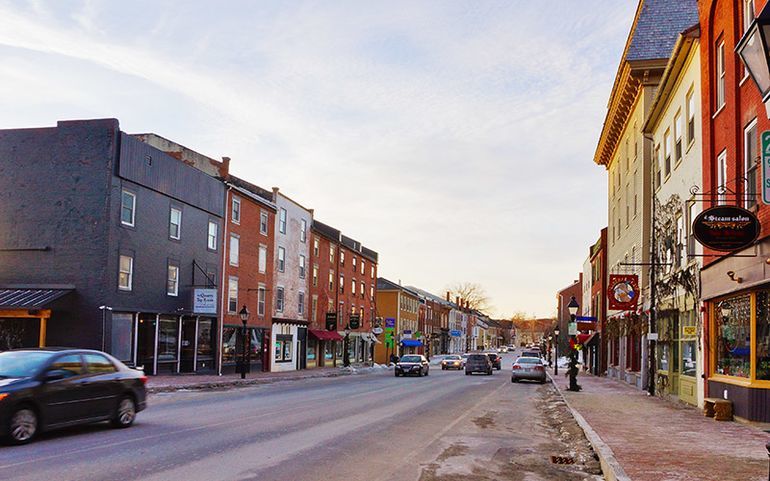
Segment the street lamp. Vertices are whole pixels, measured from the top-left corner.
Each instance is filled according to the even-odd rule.
[[[349,345],[349,338],[351,331],[349,325],[346,325],[344,332],[345,336],[343,346],[343,366],[346,367],[350,366]]]
[[[240,369],[241,379],[245,379],[249,365],[248,358],[249,351],[248,346],[248,337],[247,324],[250,314],[250,313],[246,305],[245,304],[239,312],[240,319],[243,325],[242,332],[242,357]]]
[[[570,358],[568,374],[569,374],[569,386],[568,391],[580,392],[581,388],[577,383],[577,372],[578,374],[577,362],[576,336],[570,333]],[[579,305],[574,295],[572,296],[570,302],[567,307],[570,315],[570,323],[575,323],[578,310],[579,310]]]
[[[552,356],[553,336],[549,335],[547,339],[548,341],[548,346],[547,357],[549,368],[552,364]]]
[[[763,9],[750,26],[735,48],[735,52],[739,55],[760,92],[769,118],[770,118],[770,65],[768,56],[770,51],[770,8],[768,3]]]
[[[560,331],[557,327],[554,331],[554,340],[555,338],[554,347],[554,355],[555,359],[554,366],[554,376],[558,375],[558,339]]]

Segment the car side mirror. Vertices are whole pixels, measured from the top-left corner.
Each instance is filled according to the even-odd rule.
[[[56,369],[54,370],[50,370],[45,373],[43,379],[46,382],[50,382],[59,380],[65,378],[69,372],[61,369]]]

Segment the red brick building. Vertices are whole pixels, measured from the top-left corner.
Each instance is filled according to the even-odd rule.
[[[596,330],[598,339],[589,341],[589,344],[597,343],[599,347],[597,355],[599,360],[593,364],[594,370],[594,374],[603,374],[607,369],[608,343],[607,337],[605,331],[606,326],[607,302],[607,228],[602,228],[599,239],[591,248],[590,254],[591,270],[591,313],[597,318],[596,325]]]
[[[557,325],[560,331],[558,342],[559,342],[558,349],[559,355],[567,355],[569,344],[568,325],[570,321],[570,314],[567,307],[573,296],[580,304],[582,297],[582,273],[579,273],[578,279],[574,280],[572,284],[557,292]],[[576,315],[580,316],[586,310],[581,305]],[[533,339],[529,342],[539,342],[539,339]],[[526,335],[526,331],[519,331],[522,335]]]
[[[703,184],[696,202],[703,201],[703,210],[719,204],[738,205],[756,213],[762,225],[760,237],[753,245],[730,256],[704,248],[704,264],[701,274],[701,293],[705,306],[703,321],[705,390],[706,396],[725,397],[733,401],[736,416],[755,421],[770,422],[770,326],[770,280],[766,261],[770,256],[770,207],[761,203],[760,135],[770,129],[770,121],[758,89],[734,49],[759,11],[763,17],[769,14],[766,0],[700,0],[699,5],[701,36],[702,115],[703,129]]]

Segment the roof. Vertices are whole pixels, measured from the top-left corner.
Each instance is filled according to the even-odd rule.
[[[315,219],[313,219],[311,226],[311,230],[335,242],[339,242],[341,234],[340,230],[332,227]]]
[[[0,286],[0,308],[7,309],[40,309],[45,307],[55,300],[71,292],[76,288],[72,285],[53,285],[49,286]]]
[[[624,58],[629,61],[669,58],[679,33],[698,22],[697,0],[642,0],[632,32],[632,37]]]
[[[224,180],[242,192],[245,191],[251,195],[251,198],[275,210],[276,210],[276,206],[272,201],[272,192],[233,175],[227,175]]]
[[[417,288],[413,286],[407,286],[407,288],[415,292],[421,296],[433,301],[441,304],[445,306],[450,307],[452,303],[441,297],[433,294],[427,291]]]
[[[405,287],[381,277],[377,277],[377,290],[380,291],[394,290],[401,291],[405,292],[418,298],[421,296],[418,293],[407,287]]]

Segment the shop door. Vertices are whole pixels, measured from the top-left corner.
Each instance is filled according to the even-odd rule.
[[[298,333],[299,348],[298,355],[298,369],[307,369],[307,328],[303,327],[299,327],[297,331]]]
[[[183,372],[195,372],[195,355],[197,347],[196,343],[197,341],[197,319],[193,318],[187,318],[182,320],[180,371]]]
[[[137,367],[143,369],[146,374],[155,374],[156,334],[156,315],[147,315],[141,314],[139,320],[137,350]]]

